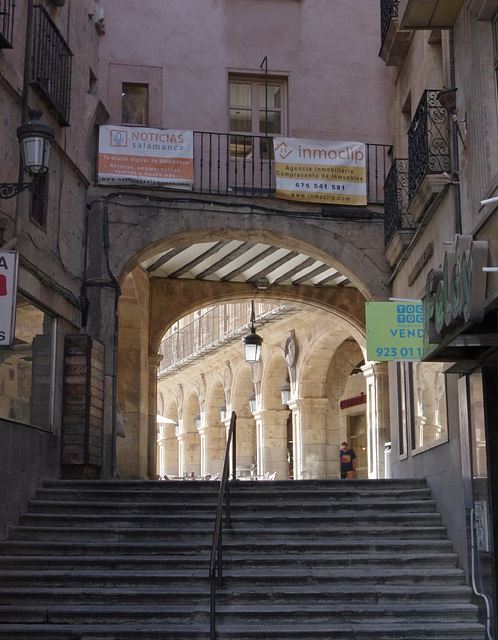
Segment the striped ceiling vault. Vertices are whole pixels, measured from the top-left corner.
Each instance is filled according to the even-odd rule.
[[[153,277],[191,279],[222,282],[255,283],[261,280],[267,280],[270,285],[299,285],[328,286],[352,286],[349,280],[334,268],[304,254],[277,247],[264,244],[232,240],[228,241],[208,242],[174,248],[156,255],[141,264]]]

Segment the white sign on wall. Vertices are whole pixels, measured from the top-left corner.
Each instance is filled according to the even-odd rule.
[[[274,147],[276,186],[276,196],[286,199],[326,204],[351,205],[359,206],[367,204],[366,183],[366,152],[364,143],[354,142],[338,142],[274,137]]]
[[[11,346],[14,341],[15,317],[17,294],[18,252],[12,251],[0,251],[0,346]]]
[[[100,126],[99,133],[98,178],[99,184],[112,184],[172,187],[176,189],[192,189],[194,176],[193,161],[193,131],[159,129],[113,125]]]

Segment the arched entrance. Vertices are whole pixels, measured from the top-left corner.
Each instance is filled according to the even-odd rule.
[[[244,200],[222,209],[216,201],[204,202],[199,209],[168,196],[155,203],[138,201],[137,195],[122,194],[118,201],[114,194],[106,201],[100,200],[92,205],[96,221],[102,213],[103,229],[113,239],[102,256],[97,243],[91,245],[95,280],[112,273],[120,284],[119,321],[118,397],[127,423],[127,437],[118,443],[118,470],[120,477],[156,477],[157,395],[156,384],[159,344],[166,330],[183,315],[205,306],[229,301],[268,300],[291,306],[296,305],[324,315],[320,322],[331,327],[341,326],[342,335],[320,341],[314,331],[316,354],[313,359],[311,342],[306,353],[308,374],[296,380],[293,401],[302,401],[298,413],[301,421],[297,432],[296,407],[273,409],[282,414],[282,433],[278,436],[287,446],[289,439],[287,427],[289,410],[293,412],[292,428],[301,438],[301,458],[321,460],[320,478],[332,473],[326,448],[336,448],[336,438],[320,444],[323,453],[312,455],[313,443],[306,441],[304,399],[313,400],[314,412],[318,404],[316,394],[318,374],[324,390],[329,365],[322,361],[321,352],[333,354],[342,341],[353,338],[364,348],[364,300],[386,298],[387,267],[384,262],[382,226],[371,222],[309,218],[296,224],[297,210],[290,205],[278,213],[246,211],[252,207]],[[232,274],[237,272],[236,261],[243,254],[248,265],[250,252],[265,246],[266,256],[273,255],[271,278],[261,278],[271,286],[259,286],[252,271],[238,270],[239,277],[213,277],[214,270],[188,277],[189,264],[184,260],[173,273],[164,271],[163,265],[189,248],[212,250],[213,246],[233,241],[242,244],[221,259],[230,265]],[[201,416],[201,429],[205,429],[207,416],[214,412],[216,394],[208,384],[202,394],[197,389],[196,414]],[[328,269],[338,274],[328,282],[291,276],[299,271],[290,261],[301,259],[323,273]],[[114,291],[103,286],[90,290],[91,306],[110,316],[114,301]],[[179,387],[174,392],[179,428],[184,424],[185,390]],[[233,374],[244,390],[229,401],[238,404],[247,390],[248,375],[237,372]],[[265,435],[257,423],[261,416],[255,419],[256,458],[265,445]],[[212,434],[198,432],[200,451],[210,451]],[[282,356],[291,326],[273,342],[280,345],[283,371],[288,368]],[[206,456],[198,471],[216,471],[216,456]],[[286,454],[274,462],[283,478],[287,472]],[[270,398],[268,390],[256,388],[259,382],[251,373],[255,390],[263,398]],[[326,421],[328,400],[322,394],[322,421]],[[106,332],[104,325],[101,338],[110,345],[111,325]],[[275,271],[283,265],[290,283]],[[241,412],[244,420],[252,421],[244,406]],[[247,461],[253,456],[247,443]],[[309,473],[304,464],[301,477]],[[326,336],[325,326],[319,331]],[[303,329],[302,337],[310,332]]]

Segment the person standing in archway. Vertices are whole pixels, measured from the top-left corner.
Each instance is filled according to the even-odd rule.
[[[342,442],[341,445],[340,455],[341,471],[341,479],[354,479],[356,475],[356,462],[355,464],[356,455],[352,449],[348,448],[348,444],[346,442]]]

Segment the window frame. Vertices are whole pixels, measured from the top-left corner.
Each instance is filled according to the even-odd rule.
[[[121,124],[126,125],[148,127],[150,122],[150,88],[148,83],[138,82],[123,81],[121,87],[122,87],[121,100]],[[133,87],[145,89],[145,104],[144,108],[145,114],[144,122],[140,122],[128,120],[125,120],[124,115],[124,98],[126,94],[125,89],[126,85],[128,87]]]
[[[64,37],[55,24],[42,4],[34,4],[34,10],[33,47],[32,64],[30,76],[30,83],[42,97],[48,105],[51,112],[61,126],[69,126],[72,70],[72,59],[73,55]]]
[[[49,189],[49,174],[40,174],[34,181],[34,185],[30,195],[29,217],[30,221],[46,231],[48,215]]]
[[[267,79],[262,75],[235,73],[229,73],[228,80],[228,129],[231,134],[238,135],[245,134],[255,136],[265,136],[269,137],[286,135],[288,124],[287,112],[288,106],[288,82],[287,78],[280,75],[269,75]],[[277,86],[281,89],[280,107],[268,107],[268,111],[278,112],[280,115],[280,133],[267,133],[263,131],[259,131],[260,127],[259,113],[267,109],[262,108],[259,101],[259,87],[265,88],[267,83],[268,87],[273,86]],[[231,119],[230,115],[232,108],[251,109],[252,116],[251,119],[252,127],[250,132],[233,130],[231,127]],[[232,84],[247,84],[251,85],[251,95],[252,99],[250,107],[246,105],[232,105],[230,93],[230,88]]]

